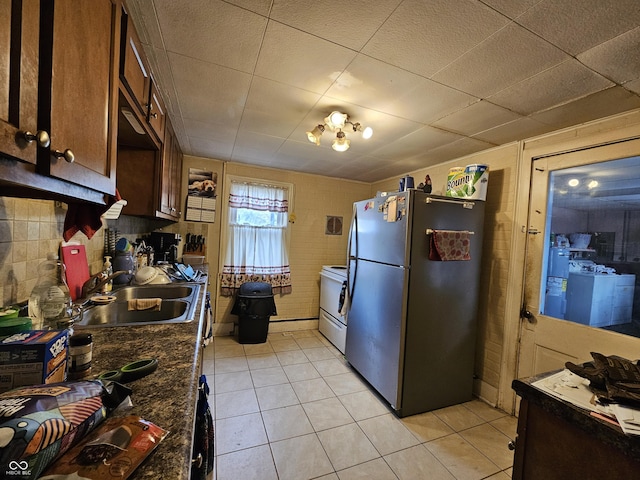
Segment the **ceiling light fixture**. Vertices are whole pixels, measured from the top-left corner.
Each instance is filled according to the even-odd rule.
[[[352,122],[347,114],[337,111],[332,111],[324,120],[324,124],[319,124],[310,131],[306,132],[309,141],[318,145],[320,144],[320,138],[326,129],[336,133],[336,137],[332,144],[332,148],[337,151],[342,152],[348,150],[350,146],[350,142],[343,131],[348,123],[355,132],[361,132],[364,139],[371,138],[373,131],[371,127],[364,127],[358,122]]]

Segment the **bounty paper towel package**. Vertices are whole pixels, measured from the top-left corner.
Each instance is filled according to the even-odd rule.
[[[446,196],[465,199],[486,200],[486,195],[488,183],[489,166],[480,164],[472,164],[465,167],[455,167],[450,169],[447,179],[446,192]]]

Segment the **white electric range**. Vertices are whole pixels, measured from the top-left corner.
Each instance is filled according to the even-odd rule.
[[[320,289],[319,331],[343,354],[345,350],[347,322],[346,315],[340,314],[340,298],[342,289],[347,279],[346,266],[329,265],[323,267],[320,273],[321,280]]]

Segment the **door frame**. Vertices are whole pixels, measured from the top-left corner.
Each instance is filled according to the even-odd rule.
[[[538,158],[601,148],[616,144],[640,139],[640,110],[634,110],[623,114],[565,129],[556,132],[520,142],[516,170],[517,183],[514,210],[514,220],[510,246],[511,258],[508,276],[508,289],[506,298],[504,336],[498,396],[498,407],[509,413],[516,414],[517,398],[510,385],[517,375],[522,324],[520,313],[524,300],[525,265],[527,250],[527,233],[529,229],[529,211],[532,163]]]

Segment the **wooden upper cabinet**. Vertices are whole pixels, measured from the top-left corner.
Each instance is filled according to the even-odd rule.
[[[39,36],[39,2],[35,0],[19,2],[8,0],[0,0],[0,153],[32,164],[36,164],[37,143],[47,144],[48,132],[38,132],[37,125],[38,40]]]
[[[115,185],[117,138],[117,101],[120,24],[121,11],[120,0],[58,0],[41,2],[40,71],[38,93],[38,126],[50,133],[51,141],[50,149],[38,149],[38,171],[67,181],[87,186],[100,192],[111,194],[115,193]]]
[[[124,6],[123,11],[121,33],[120,79],[129,92],[133,100],[138,113],[144,118],[146,118],[149,107],[150,88],[151,84],[150,69],[143,50],[142,45],[137,34],[134,26]]]
[[[176,220],[180,218],[181,214],[181,194],[180,190],[181,186],[182,166],[182,153],[170,121],[167,120],[162,160],[162,176],[160,206],[160,212]]]
[[[166,114],[165,105],[160,95],[155,82],[152,79],[148,115],[147,119],[150,126],[158,138],[160,142],[164,141],[165,132]]]

